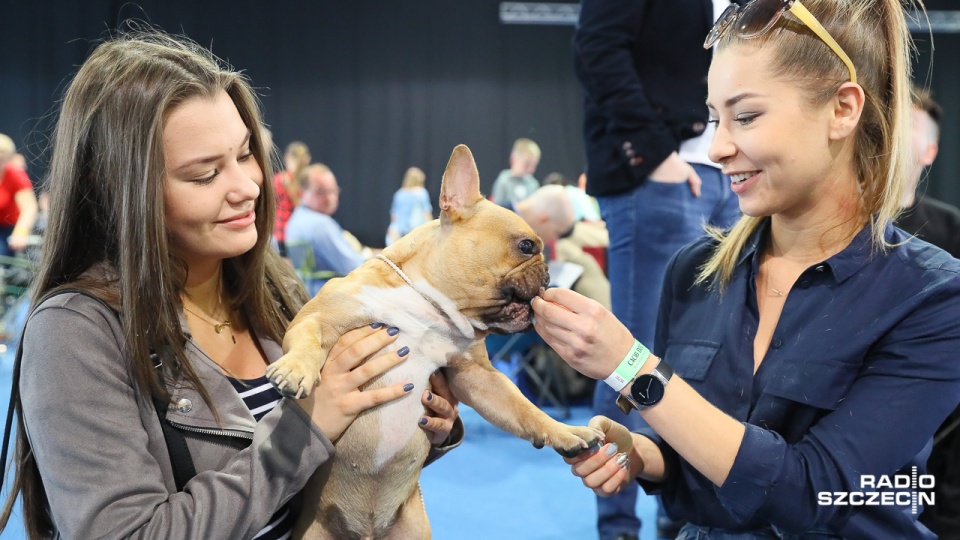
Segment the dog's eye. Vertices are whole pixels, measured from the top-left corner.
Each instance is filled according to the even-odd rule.
[[[536,253],[536,245],[531,239],[525,239],[520,241],[518,248],[520,252],[526,255],[532,255]]]

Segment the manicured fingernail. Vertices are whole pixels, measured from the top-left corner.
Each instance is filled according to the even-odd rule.
[[[404,391],[407,392],[411,391],[414,388],[414,384],[412,383],[407,383],[403,388]]]
[[[384,323],[376,322],[369,325],[374,329],[378,329],[382,327]]]
[[[388,335],[393,336],[397,335],[399,332],[399,328],[395,327],[389,327],[387,330]]]
[[[419,425],[426,425],[428,421],[427,418],[423,417],[425,418],[421,418],[419,423],[421,424]]]
[[[429,392],[427,394],[427,401],[432,401],[433,397],[433,394]]]
[[[618,451],[618,447],[616,443],[611,443],[604,452],[608,455],[612,455],[614,454]]]
[[[407,355],[410,351],[409,347],[405,346],[403,347],[397,351],[398,356],[403,357]]]
[[[623,467],[628,463],[628,455],[626,452],[622,453],[618,456],[616,461],[618,466]]]

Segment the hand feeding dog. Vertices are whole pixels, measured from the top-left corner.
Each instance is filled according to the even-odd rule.
[[[567,457],[600,445],[603,434],[593,428],[568,426],[549,417],[526,399],[511,381],[491,365],[483,340],[488,333],[513,333],[530,329],[532,312],[529,303],[549,281],[541,241],[518,215],[481,197],[478,174],[470,149],[462,145],[455,148],[443,176],[440,199],[441,217],[412,231],[344,278],[331,280],[297,315],[284,337],[284,356],[268,368],[268,377],[286,396],[307,395],[313,388],[330,348],[347,330],[376,322],[398,327],[402,338],[389,347],[396,350],[405,341],[411,348],[410,358],[370,383],[373,388],[411,380],[419,390],[426,388],[430,374],[443,367],[453,395],[496,426],[539,447],[548,445]],[[424,539],[431,535],[419,488],[419,474],[430,444],[417,423],[424,411],[415,393],[361,414],[336,442],[336,456],[317,471],[304,490],[306,500],[295,533],[306,538],[330,539],[369,538]]]

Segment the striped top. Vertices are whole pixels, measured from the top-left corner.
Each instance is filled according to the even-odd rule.
[[[227,377],[257,422],[271,410],[278,405],[282,397],[264,375],[256,379],[242,380]],[[259,540],[286,540],[290,538],[297,516],[291,512],[290,506],[287,502],[271,517],[270,522],[252,538]]]

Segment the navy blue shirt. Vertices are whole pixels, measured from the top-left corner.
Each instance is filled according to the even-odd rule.
[[[765,220],[742,251],[732,279],[722,292],[715,286],[692,286],[701,267],[717,244],[707,237],[680,250],[666,271],[654,351],[707,400],[746,426],[746,433],[724,486],[718,488],[673,451],[648,427],[639,430],[662,447],[669,476],[657,486],[668,512],[698,525],[747,531],[772,525],[789,532],[828,530],[849,538],[933,538],[915,519],[923,507],[818,505],[819,493],[881,491],[860,486],[862,475],[910,474],[913,465],[923,474],[932,434],[960,399],[960,260],[889,225],[884,234],[895,247],[880,253],[872,249],[869,226],[864,228],[845,250],[805,270],[791,289],[764,360],[754,376],[753,343],[758,321],[755,278],[770,220]]]

